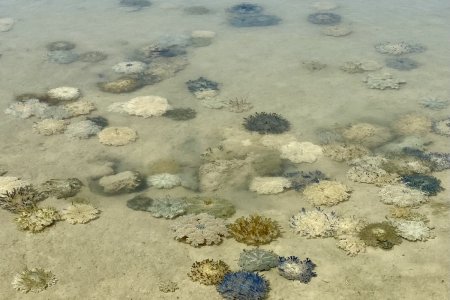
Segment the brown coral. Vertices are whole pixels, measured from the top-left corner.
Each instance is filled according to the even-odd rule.
[[[383,222],[379,223],[374,223],[366,225],[359,233],[359,238],[364,241],[366,245],[374,247],[379,247],[383,249],[391,249],[395,245],[401,244],[402,240],[400,236],[399,236],[396,228],[387,222]]]
[[[199,262],[196,262],[192,265],[191,270],[188,275],[193,281],[197,281],[202,284],[207,285],[215,285],[222,281],[226,273],[230,273],[230,268],[226,263],[221,260],[215,261],[211,259],[206,259]]]
[[[14,213],[18,213],[27,209],[30,209],[36,206],[36,203],[42,199],[41,194],[36,191],[35,189],[30,186],[25,186],[23,187],[15,188],[10,192],[8,191],[4,194],[0,194],[0,207]]]
[[[229,225],[229,230],[231,234],[238,242],[242,242],[248,245],[258,245],[267,244],[274,240],[280,235],[280,231],[278,223],[269,218],[267,218],[256,214],[248,217],[249,218],[243,217],[239,218],[233,223]]]

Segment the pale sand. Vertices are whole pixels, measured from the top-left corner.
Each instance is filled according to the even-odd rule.
[[[78,177],[85,182],[93,160],[109,158],[121,160],[123,169],[144,170],[148,164],[159,158],[175,157],[194,166],[199,163],[199,153],[216,144],[221,126],[239,126],[247,113],[239,114],[203,108],[186,88],[184,82],[202,76],[220,82],[223,96],[249,95],[256,111],[278,112],[291,121],[293,133],[303,141],[319,142],[314,132],[316,128],[362,121],[388,123],[400,114],[417,111],[438,119],[449,115],[450,109],[438,111],[423,110],[417,102],[426,96],[449,97],[447,60],[450,49],[447,37],[449,21],[442,12],[449,5],[441,0],[421,4],[408,1],[356,4],[352,1],[339,1],[340,8],[335,11],[352,24],[353,34],[342,38],[325,37],[320,34],[321,27],[306,22],[311,2],[297,1],[280,4],[264,0],[266,12],[280,15],[284,21],[277,27],[240,29],[226,25],[225,3],[196,2],[191,5],[206,5],[214,10],[214,14],[203,16],[188,16],[161,1],[154,1],[153,7],[132,14],[118,8],[117,1],[81,1],[75,6],[69,1],[42,1],[17,4],[10,0],[1,3],[2,17],[11,17],[17,20],[13,30],[0,34],[0,79],[0,111],[4,110],[16,94],[67,85],[80,88],[86,100],[94,102],[100,115],[107,117],[113,126],[127,126],[136,129],[140,137],[136,143],[116,148],[101,145],[95,137],[88,140],[70,141],[63,135],[46,137],[32,133],[34,119],[20,120],[0,113],[0,164],[6,166],[9,176],[18,176],[36,183],[52,178]],[[39,234],[32,235],[18,231],[9,212],[0,210],[0,250],[0,299],[221,299],[215,289],[192,282],[186,275],[194,261],[209,258],[225,260],[236,272],[239,254],[246,246],[228,238],[221,245],[195,248],[171,239],[168,227],[171,221],[153,218],[150,214],[127,209],[125,202],[134,195],[105,197],[94,194],[85,186],[81,194],[102,210],[100,218],[85,225],[73,225],[61,222]],[[310,257],[317,265],[317,276],[307,285],[286,280],[273,271],[263,273],[271,285],[269,300],[317,299],[448,299],[449,287],[449,171],[435,173],[446,189],[419,210],[430,217],[437,238],[424,242],[404,242],[390,251],[368,248],[368,252],[351,258],[335,246],[335,239],[306,239],[295,235],[289,230],[288,219],[302,207],[310,208],[308,202],[293,191],[271,196],[260,196],[248,191],[229,189],[215,193],[234,202],[238,211],[235,217],[258,211],[280,222],[284,236],[264,247],[284,256]],[[102,93],[95,86],[98,73],[109,73],[111,66],[125,59],[127,51],[150,42],[161,35],[187,33],[193,30],[211,30],[218,33],[211,46],[189,50],[190,65],[175,77],[132,93],[119,95]],[[338,69],[343,62],[350,60],[374,60],[383,63],[386,56],[376,53],[372,46],[378,42],[394,40],[420,42],[429,48],[425,53],[410,55],[422,65],[411,72],[388,71],[408,82],[398,91],[368,90],[362,82],[366,74],[348,74]],[[345,176],[346,166],[323,158],[304,169],[318,169],[355,189],[350,200],[334,207],[338,213],[365,217],[370,221],[382,221],[390,208],[377,199],[377,187],[348,181]],[[167,98],[172,106],[193,107],[198,111],[197,118],[188,122],[175,122],[164,118],[144,119],[106,112],[106,107],[114,102],[125,101],[140,95],[159,95]],[[46,63],[45,44],[56,40],[68,40],[77,43],[77,52],[100,50],[108,53],[109,58],[97,64],[76,63],[65,65]],[[58,283],[44,292],[24,295],[11,289],[11,279],[26,266],[49,269],[58,277]],[[168,279],[178,282],[180,289],[170,295],[159,292],[157,282]],[[448,139],[431,134],[427,137],[435,143],[428,148],[434,151],[448,151]],[[302,67],[302,61],[318,59],[329,67],[313,73]],[[42,203],[62,208],[71,203],[68,199]],[[179,187],[166,193],[173,195],[190,195],[194,193]],[[166,195],[165,191],[151,190],[153,195]],[[174,4],[182,7],[183,0]]]

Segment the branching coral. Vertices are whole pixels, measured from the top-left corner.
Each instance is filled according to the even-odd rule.
[[[191,270],[188,275],[191,279],[205,285],[215,285],[222,281],[225,275],[230,272],[230,268],[226,263],[221,260],[215,261],[211,259],[206,259],[199,262],[196,262],[192,265]]]
[[[36,206],[37,202],[43,199],[42,195],[30,186],[25,186],[23,187],[15,188],[10,192],[8,191],[4,194],[0,194],[0,207],[14,213],[18,213],[25,210],[34,208]]]
[[[56,221],[60,220],[60,216],[57,210],[51,207],[45,208],[34,208],[23,211],[19,214],[19,216],[15,218],[15,221],[18,226],[18,228],[25,231],[29,231],[33,233],[39,232],[51,225]]]
[[[351,189],[345,185],[335,181],[323,180],[318,183],[315,183],[306,187],[303,192],[303,194],[312,205],[317,206],[321,206],[323,205],[328,206],[332,206],[344,201],[348,200],[350,197]]]
[[[57,280],[55,276],[51,271],[47,271],[43,269],[39,268],[35,268],[31,269],[26,268],[25,270],[15,275],[13,279],[12,284],[13,288],[21,292],[25,293],[32,292],[37,293],[42,291],[56,284]]]
[[[192,214],[180,217],[169,227],[174,233],[174,238],[178,240],[183,240],[195,247],[203,245],[219,244],[222,240],[222,238],[229,235],[225,221],[214,217],[205,213],[203,213],[196,215]]]
[[[229,225],[229,229],[231,234],[238,242],[242,242],[248,245],[256,245],[256,246],[269,243],[275,239],[280,235],[280,230],[279,226],[277,222],[269,218],[264,217],[259,215],[252,215],[247,218],[243,217],[239,218],[233,223]]]
[[[338,224],[338,218],[334,212],[328,213],[325,212],[319,208],[314,209],[316,210],[306,211],[303,207],[300,212],[290,218],[290,225],[294,232],[299,234],[308,238],[327,237],[334,236],[336,228]]]

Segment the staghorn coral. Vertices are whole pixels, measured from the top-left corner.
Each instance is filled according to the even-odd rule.
[[[192,214],[179,217],[170,227],[174,234],[174,238],[177,240],[183,240],[195,247],[203,245],[219,244],[222,240],[223,237],[227,237],[229,235],[225,220],[219,219],[205,213],[202,213],[197,215]]]
[[[328,206],[332,206],[344,201],[348,200],[350,197],[351,189],[343,184],[335,181],[323,180],[318,183],[315,183],[306,187],[303,192],[303,194],[310,203],[315,206],[321,206],[323,205]]]
[[[314,210],[307,211],[303,208],[298,214],[294,215],[290,218],[290,227],[297,233],[308,238],[327,237],[333,236],[335,232],[339,220],[334,212],[327,213],[319,208],[317,208]]]
[[[372,223],[367,225],[359,232],[358,236],[366,245],[374,247],[379,247],[386,250],[391,249],[395,245],[401,244],[402,240],[399,236],[396,228],[387,222],[383,222],[379,223]]]
[[[66,221],[71,224],[84,224],[89,222],[94,219],[98,218],[100,211],[96,208],[90,204],[78,203],[73,203],[61,211],[61,219]]]
[[[230,268],[226,263],[221,260],[215,261],[211,259],[206,259],[201,261],[196,261],[192,266],[190,271],[188,275],[192,280],[200,283],[206,285],[215,285],[221,282],[226,274],[230,272]]]
[[[316,277],[317,275],[313,270],[315,269],[316,265],[308,258],[302,261],[298,257],[294,256],[290,256],[286,258],[284,257],[279,258],[278,270],[280,275],[287,279],[292,280],[297,280],[303,283],[309,283],[312,277]]]
[[[14,188],[10,191],[6,190],[5,194],[0,194],[0,207],[14,213],[19,213],[26,210],[36,207],[38,201],[43,200],[43,195],[30,186],[18,186],[20,187]]]
[[[209,197],[202,196],[198,197],[186,198],[187,208],[187,213],[192,214],[207,213],[215,217],[220,218],[228,218],[232,216],[236,211],[234,205],[228,200],[220,198],[214,197]]]
[[[44,208],[39,208],[35,207],[35,208],[28,209],[20,212],[19,216],[15,218],[15,222],[20,230],[29,231],[33,233],[36,233],[41,231],[47,227],[51,225],[56,221],[60,220],[60,216],[58,212],[55,208],[50,207]]]
[[[138,137],[137,132],[129,127],[107,127],[98,133],[98,137],[101,144],[112,146],[123,146],[135,141]]]
[[[30,269],[26,268],[21,272],[16,274],[13,279],[12,284],[13,288],[23,293],[33,292],[36,293],[40,292],[56,284],[57,280],[55,276],[51,271],[47,271],[41,268],[36,268]]]
[[[423,191],[411,188],[406,186],[402,184],[388,184],[381,188],[378,194],[382,202],[386,204],[392,204],[398,207],[415,207],[425,203],[429,200],[427,196]]]
[[[282,177],[255,177],[251,182],[249,188],[250,191],[253,191],[259,194],[278,194],[291,187],[291,183],[289,179]]]
[[[243,250],[240,255],[238,263],[240,267],[243,271],[247,271],[249,272],[270,270],[272,268],[277,267],[279,259],[278,255],[271,251],[264,250],[259,248],[256,248],[251,250]]]
[[[254,245],[258,246],[260,245],[267,244],[276,239],[280,234],[280,229],[278,223],[272,219],[268,218],[255,214],[248,217],[241,217],[237,219],[231,224],[228,227],[231,234],[236,240],[236,241],[244,243],[248,245]]]
[[[221,282],[217,286],[217,290],[224,299],[233,300],[261,300],[266,299],[267,295],[269,291],[269,282],[262,276],[256,273],[241,271],[236,272],[231,272],[226,274]]]

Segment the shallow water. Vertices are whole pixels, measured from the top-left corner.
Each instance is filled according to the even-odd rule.
[[[413,113],[437,122],[449,117],[449,107],[437,110],[425,108],[419,102],[425,98],[449,99],[448,79],[449,27],[449,4],[445,1],[381,1],[373,2],[337,1],[338,8],[329,11],[341,15],[343,24],[350,26],[353,32],[343,37],[326,36],[320,32],[324,26],[308,23],[307,16],[318,11],[311,7],[315,1],[260,1],[265,13],[275,15],[282,19],[277,26],[238,28],[228,25],[226,9],[240,2],[200,1],[152,1],[152,6],[136,11],[119,6],[119,1],[22,1],[3,0],[0,4],[1,18],[13,18],[16,22],[11,30],[0,33],[0,107],[3,112],[14,100],[15,96],[30,92],[41,93],[60,86],[79,87],[83,100],[92,101],[97,109],[89,115],[107,117],[110,126],[126,126],[138,131],[137,142],[118,147],[102,145],[96,136],[86,139],[72,139],[63,134],[46,136],[35,133],[32,128],[37,118],[20,119],[4,113],[0,121],[0,166],[8,172],[4,176],[18,177],[36,185],[53,178],[78,178],[85,184],[77,196],[84,198],[102,211],[99,218],[88,223],[73,225],[62,221],[36,234],[17,230],[12,212],[0,210],[1,225],[0,299],[223,299],[213,286],[205,286],[193,281],[186,275],[194,262],[209,258],[226,262],[233,271],[239,271],[237,261],[242,250],[254,248],[227,237],[218,245],[195,247],[174,239],[168,227],[176,221],[154,218],[150,213],[128,209],[126,202],[140,192],[104,196],[89,188],[90,178],[108,173],[105,163],[114,161],[117,172],[132,170],[147,176],[151,175],[151,165],[161,159],[175,159],[183,165],[183,170],[193,184],[168,189],[146,188],[144,192],[152,198],[209,195],[228,199],[236,206],[236,213],[228,221],[257,212],[278,222],[282,230],[280,238],[260,247],[284,256],[309,257],[316,265],[316,276],[307,284],[282,278],[275,269],[261,272],[270,283],[269,299],[445,299],[449,299],[449,171],[432,172],[444,189],[416,210],[427,216],[435,237],[426,241],[411,242],[407,240],[389,250],[367,247],[366,252],[353,257],[338,248],[334,237],[309,239],[293,233],[288,219],[302,208],[313,209],[301,192],[289,190],[273,195],[261,195],[248,190],[250,179],[245,172],[213,191],[195,190],[202,152],[220,145],[225,128],[233,128],[233,136],[244,136],[243,119],[256,112],[275,112],[291,122],[289,133],[300,142],[324,143],[317,130],[339,128],[359,123],[377,124],[394,130],[396,121],[404,115]],[[133,51],[158,40],[184,41],[195,30],[209,30],[217,34],[207,47],[187,47],[188,66],[171,77],[130,93],[114,94],[100,91],[96,82],[117,78],[111,67],[128,59]],[[305,171],[320,170],[333,180],[344,183],[353,190],[349,200],[326,209],[339,215],[363,218],[371,223],[384,221],[390,207],[378,200],[379,186],[352,181],[346,177],[349,165],[321,155],[316,162],[292,164],[298,169]],[[186,121],[175,121],[162,117],[144,118],[108,111],[108,105],[148,94],[166,97],[172,107],[190,107],[197,111],[196,118]],[[219,100],[244,96],[254,106],[250,111],[239,113],[205,107],[187,88],[185,83],[201,76],[219,83]],[[408,71],[401,71],[384,67],[386,56],[375,51],[374,45],[388,41],[405,41],[426,46],[425,52],[404,55],[418,62],[418,68]],[[379,62],[384,68],[373,73],[387,72],[407,82],[397,90],[369,89],[363,81],[370,72],[350,74],[339,69],[346,61],[370,61]],[[60,40],[73,42],[77,53],[100,50],[109,56],[97,63],[74,62],[66,65],[48,62],[46,44]],[[40,293],[22,293],[11,286],[12,277],[26,267],[50,269],[59,281]],[[449,138],[429,131],[418,135],[428,152],[449,152]],[[38,206],[52,206],[60,210],[74,201],[69,199],[46,199]],[[168,280],[177,282],[179,289],[172,293],[163,293],[158,288],[159,283]],[[212,12],[204,15],[188,15],[183,8],[194,6],[206,6]],[[313,60],[327,66],[319,70],[309,70],[305,65]],[[408,135],[396,132],[396,139]],[[83,115],[69,121],[83,120]]]

